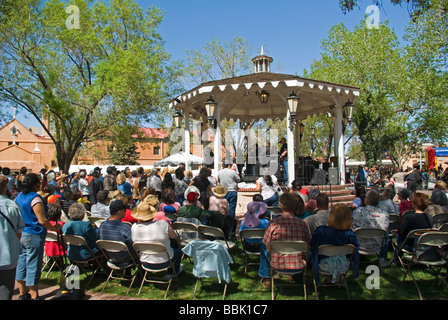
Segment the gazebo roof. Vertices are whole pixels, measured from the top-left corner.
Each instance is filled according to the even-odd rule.
[[[338,103],[343,106],[349,99],[352,103],[358,98],[360,89],[353,86],[339,84],[304,78],[293,75],[265,72],[258,72],[247,75],[206,82],[180,95],[169,103],[169,107],[185,113],[189,112],[192,118],[198,119],[205,114],[204,102],[212,97],[220,110],[221,119],[231,119],[245,121],[264,119],[282,119],[286,117],[287,97],[293,92],[299,96],[300,100],[297,112],[297,119],[304,119],[309,115],[329,112]],[[262,90],[267,91],[270,95],[267,104],[261,104],[258,95]]]

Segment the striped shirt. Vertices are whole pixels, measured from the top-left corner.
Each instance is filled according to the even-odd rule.
[[[311,233],[308,224],[303,220],[290,213],[283,213],[283,215],[278,216],[270,222],[266,229],[263,240],[263,244],[268,248],[270,243],[277,240],[280,241],[303,241],[310,245],[311,241]],[[306,254],[294,255],[283,255],[276,253],[270,255],[271,262],[274,269],[289,269],[296,270],[306,267]]]

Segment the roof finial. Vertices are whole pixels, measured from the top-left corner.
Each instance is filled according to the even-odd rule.
[[[261,55],[264,55],[263,44],[261,47]]]

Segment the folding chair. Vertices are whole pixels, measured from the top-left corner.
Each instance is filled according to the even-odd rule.
[[[51,265],[44,278],[47,279],[48,275],[56,264],[59,263],[59,267],[61,268],[61,272],[65,271],[63,269],[62,271],[64,264],[64,251],[63,252],[59,252],[59,254],[53,256],[45,255],[46,261],[42,268],[42,270],[50,263],[52,264]],[[62,249],[61,248],[59,244],[60,239],[59,238],[57,232],[51,231],[47,231],[47,233],[45,241],[48,242],[53,242],[57,244],[58,244],[58,249]],[[62,250],[63,250],[67,250],[63,248]]]
[[[99,228],[102,222],[106,221],[107,219],[101,217],[89,216],[88,218],[91,223],[97,225],[95,226]]]
[[[198,228],[199,233],[199,237],[203,240],[207,239],[209,237],[213,238],[213,242],[218,242],[226,246],[229,252],[232,257],[232,261],[234,258],[231,252],[232,249],[236,247],[235,243],[227,240],[222,230],[216,227],[214,227],[203,225],[199,225]]]
[[[282,211],[280,207],[275,207],[270,206],[266,208],[270,213],[270,218],[271,220],[277,216],[278,215],[282,215]]]
[[[175,269],[174,265],[165,246],[159,243],[141,242],[134,242],[133,246],[135,250],[139,255],[143,254],[150,255],[157,255],[161,254],[166,256],[167,261],[169,261],[169,265],[167,267],[160,269],[154,269],[146,267],[141,262],[140,264],[143,270],[145,270],[138,294],[136,295],[140,295],[143,286],[145,282],[151,283],[162,284],[166,284],[167,287],[164,298],[166,298],[169,290],[171,286],[173,278],[174,278],[179,282],[178,276]],[[167,272],[170,268],[172,272],[172,276],[163,278],[155,276],[151,278],[146,277],[150,274],[156,274]]]
[[[86,247],[90,253],[91,257],[85,260],[72,261],[72,263],[78,266],[82,266],[88,264],[96,264],[96,267],[91,276],[85,288],[86,289],[88,288],[91,281],[98,271],[104,272],[104,267],[100,260],[105,257],[100,250],[100,254],[95,254],[86,241],[82,236],[64,234],[63,237],[64,241],[69,247],[72,246]],[[86,269],[82,268],[87,277],[88,275]]]
[[[280,254],[284,257],[290,255],[300,255],[306,259],[308,255],[309,247],[307,243],[303,241],[272,241],[269,246],[269,251],[271,258],[275,253]],[[307,301],[306,279],[306,275],[307,267],[300,270],[279,270],[274,268],[276,267],[272,265],[272,259],[270,259],[270,270],[271,288],[272,300],[275,300],[274,288],[275,284],[274,273],[275,272],[281,275],[294,275],[300,273],[302,274],[302,278],[304,293],[304,297]],[[298,286],[295,284],[280,284],[277,286]]]
[[[448,223],[448,213],[443,213],[441,214],[437,214],[432,217],[433,219],[433,227],[434,229],[438,229],[442,224],[447,223]]]
[[[231,282],[231,272],[229,264],[234,262],[229,254],[226,246],[221,243],[212,241],[202,240],[194,240],[181,250],[187,255],[193,258],[194,267],[193,268],[193,273],[196,278],[196,282],[194,290],[194,299],[197,300],[197,295],[198,283],[201,282],[201,289],[204,287],[203,278],[217,278],[219,283],[221,283],[221,277],[225,283],[222,299],[225,299],[228,284]]]
[[[412,239],[415,241],[419,236],[427,232],[429,232],[434,231],[434,230],[430,228],[425,228],[427,229],[418,229],[412,230],[409,232],[404,240],[401,245],[398,245],[398,243],[392,243],[395,248],[394,256],[394,260],[398,260],[398,261],[403,268],[406,269],[406,265],[405,263],[406,259],[402,259],[407,256],[412,256],[413,252],[413,250],[408,250],[407,247],[407,243]]]
[[[442,267],[448,263],[442,255],[435,259],[429,259],[419,255],[420,250],[424,247],[429,248],[433,248],[437,249],[448,245],[448,233],[435,231],[429,231],[431,232],[424,233],[419,237],[414,250],[412,256],[406,256],[402,258],[407,262],[407,268],[403,279],[401,285],[403,284],[408,274],[410,275],[416,287],[419,294],[420,300],[424,299],[420,289],[417,282],[412,273],[411,267],[414,265],[419,265],[427,267],[436,277],[433,286],[435,282],[436,282],[440,275]],[[444,284],[448,287],[448,285],[445,279],[441,277]]]
[[[138,269],[131,275],[131,279],[125,277],[125,273],[127,269],[132,268],[140,266],[136,261],[131,253],[125,243],[117,241],[102,240],[98,240],[96,243],[107,259],[107,265],[111,270],[107,279],[102,289],[103,293],[110,279],[120,280],[125,281],[131,281],[130,286],[128,287],[127,296],[134,282],[139,269]],[[126,258],[121,260],[121,262],[111,256],[118,253],[126,253]],[[119,272],[119,271],[123,272],[121,276],[114,275],[115,271]]]
[[[166,217],[171,221],[176,221],[177,219],[178,218],[176,213],[170,212],[164,212],[165,216]]]
[[[179,237],[180,241],[180,248],[185,247],[188,243],[189,242],[193,240],[199,240],[199,232],[198,227],[195,223],[189,222],[175,221],[172,225],[173,229],[175,230]]]
[[[261,239],[262,241],[265,231],[265,229],[242,229],[239,234],[244,252],[244,256],[245,276],[247,273],[247,269],[249,265],[259,265],[259,260],[258,258],[258,262],[250,262],[250,256],[255,256],[259,257],[260,255],[260,251],[259,247],[258,250],[254,250],[249,246],[253,243],[246,243],[249,244],[245,246],[245,240],[259,240],[261,245]]]
[[[377,261],[379,268],[380,266],[379,259],[380,253],[385,243],[387,233],[386,230],[381,229],[377,228],[359,228],[354,231],[358,239],[360,246],[358,251],[360,255],[369,256],[377,256]]]
[[[349,243],[345,245],[338,246],[330,245],[323,245],[319,246],[318,251],[318,255],[329,257],[338,256],[349,256],[349,264],[351,265],[353,257],[355,251],[355,247]],[[350,299],[350,295],[348,286],[347,281],[347,273],[350,267],[344,272],[339,274],[336,283],[330,283],[322,282],[319,286],[322,287],[331,287],[329,286],[345,287],[349,301]],[[318,286],[315,279],[313,276],[316,296],[316,300],[318,300]],[[331,273],[327,273],[319,269],[319,275],[329,276],[333,275]],[[313,268],[319,268],[319,266],[313,266]]]
[[[438,229],[438,231],[443,232],[448,232],[448,223],[443,223]]]

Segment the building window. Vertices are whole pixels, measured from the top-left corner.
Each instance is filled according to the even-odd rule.
[[[51,166],[54,167],[58,166],[57,165],[57,161],[56,160],[52,160],[51,162]]]
[[[156,146],[158,147],[154,147],[153,150],[153,155],[160,155],[160,147]]]

